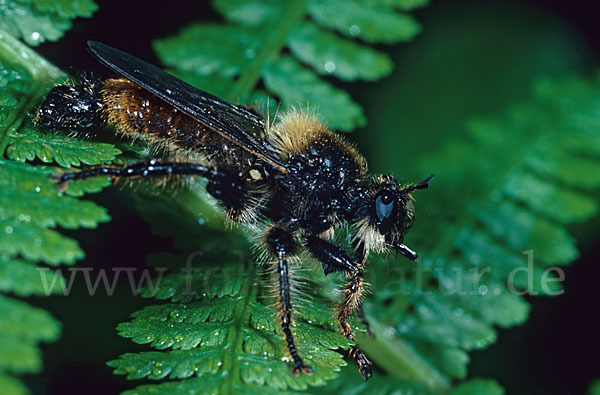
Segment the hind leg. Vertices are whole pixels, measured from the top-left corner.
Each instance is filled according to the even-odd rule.
[[[179,175],[200,176],[209,180],[206,188],[211,195],[222,202],[226,208],[229,217],[235,220],[239,218],[239,213],[245,209],[248,192],[247,185],[235,169],[226,167],[218,168],[195,163],[175,162],[163,162],[153,160],[146,162],[138,162],[121,167],[109,166],[97,166],[82,171],[59,174],[53,178],[62,185],[74,180],[80,180],[98,176],[106,176],[116,179],[144,179],[157,176],[166,176]]]

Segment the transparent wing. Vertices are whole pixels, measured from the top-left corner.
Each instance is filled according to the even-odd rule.
[[[283,172],[287,172],[285,167],[259,136],[264,135],[265,125],[265,120],[258,115],[242,107],[223,100],[209,93],[196,88],[154,66],[131,55],[100,43],[88,40],[88,48],[92,55],[109,68],[195,119],[223,137]]]

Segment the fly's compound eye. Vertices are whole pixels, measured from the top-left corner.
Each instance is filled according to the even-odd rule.
[[[377,223],[380,233],[384,234],[392,228],[396,220],[397,212],[397,208],[396,195],[390,191],[384,190],[375,195],[375,212],[377,220]]]

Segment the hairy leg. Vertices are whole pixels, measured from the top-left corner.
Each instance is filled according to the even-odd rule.
[[[357,314],[359,318],[363,324],[366,328],[367,333],[372,339],[373,335],[370,325],[366,316],[363,310],[363,305],[361,301],[356,309]],[[364,245],[361,243],[352,243],[357,255],[357,259],[361,264],[361,266],[364,265],[365,259],[365,254]]]
[[[307,248],[312,255],[322,263],[326,274],[337,271],[341,271],[345,272],[349,279],[345,287],[344,297],[338,308],[337,316],[339,324],[345,337],[353,341],[356,341],[351,328],[347,321],[348,317],[357,309],[360,308],[362,295],[364,291],[364,281],[363,276],[362,263],[355,263],[343,249],[315,236],[305,236],[306,244]],[[353,346],[349,351],[349,355],[356,361],[359,366],[359,371],[363,379],[367,380],[372,374],[370,365],[371,363],[364,354],[357,346]]]
[[[295,248],[295,244],[292,235],[285,229],[278,227],[273,227],[268,230],[266,236],[267,242],[272,252],[275,256],[277,260],[277,274],[279,290],[278,294],[279,298],[280,316],[281,329],[284,334],[289,352],[294,362],[294,366],[291,370],[292,375],[296,375],[300,372],[307,374],[312,374],[312,370],[304,364],[302,359],[298,354],[290,327],[292,319],[292,307],[290,297],[290,280],[287,257],[292,253]]]

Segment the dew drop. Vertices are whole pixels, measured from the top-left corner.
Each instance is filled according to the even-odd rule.
[[[359,35],[361,31],[360,27],[358,25],[354,24],[350,26],[348,30],[349,30],[349,34],[354,37]]]
[[[335,71],[336,67],[335,63],[332,61],[327,61],[324,66],[325,71],[329,73],[333,73]]]
[[[11,234],[13,232],[13,228],[10,226],[6,226],[5,231],[7,234]]]
[[[40,33],[38,32],[33,32],[31,35],[32,40],[35,40],[36,41],[40,39]]]
[[[399,334],[407,333],[409,330],[409,326],[405,324],[400,324],[397,331]]]
[[[390,339],[394,337],[396,335],[396,331],[393,327],[389,326],[384,329],[383,334],[386,338]]]
[[[483,340],[477,340],[475,343],[475,347],[478,348],[482,348],[486,346],[486,342]]]
[[[488,287],[486,285],[483,285],[479,286],[478,290],[481,295],[486,295],[488,292]]]

